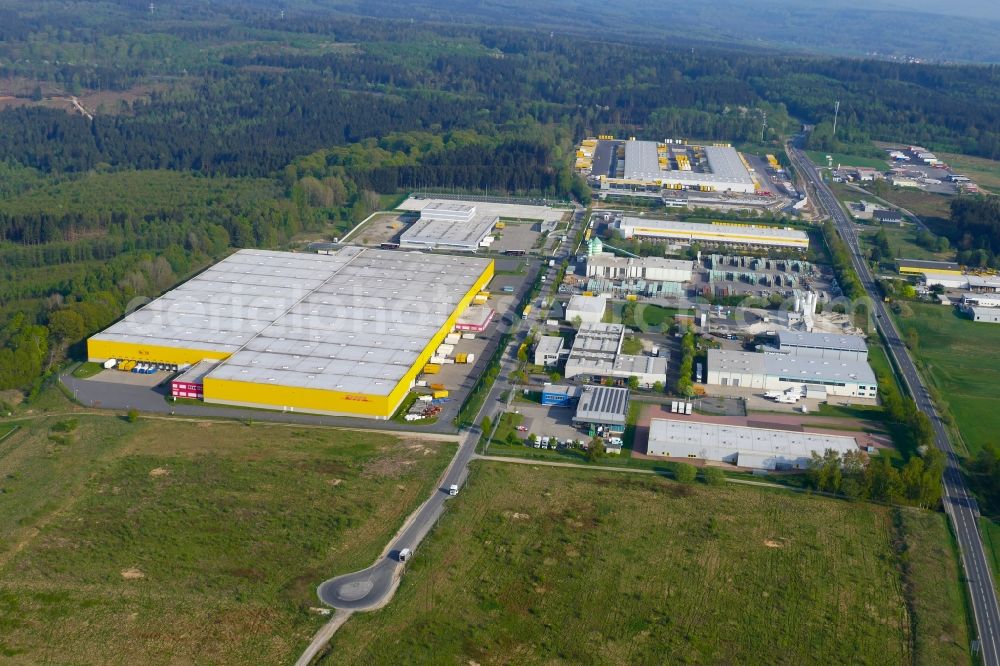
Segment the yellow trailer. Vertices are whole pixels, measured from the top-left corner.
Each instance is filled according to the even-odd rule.
[[[446,398],[449,396],[449,392],[446,390],[437,390],[432,393],[434,399]]]
[[[438,364],[429,363],[424,365],[423,372],[425,374],[437,374],[440,370],[440,365]]]

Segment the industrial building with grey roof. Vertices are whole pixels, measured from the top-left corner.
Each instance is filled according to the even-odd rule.
[[[620,324],[606,323],[584,323],[578,330],[564,368],[564,376],[568,379],[576,376],[593,377],[597,378],[604,377],[626,380],[635,376],[641,386],[650,387],[657,383],[666,381],[667,359],[663,357],[621,354],[621,349],[624,338],[624,326]]]
[[[180,366],[210,358],[222,360],[204,379],[204,398],[210,402],[334,414],[345,414],[387,418],[403,399],[434,348],[453,327],[458,317],[493,275],[493,260],[345,247],[330,256],[243,249],[88,340],[90,360],[129,359]]]
[[[706,189],[751,194],[756,191],[757,185],[746,164],[734,148],[722,145],[706,146],[629,139],[631,140],[601,140],[597,142],[589,174],[603,188],[612,188],[619,185],[642,185],[694,189]],[[694,154],[702,156],[696,165],[691,163]]]
[[[454,202],[428,202],[419,212],[420,218],[400,235],[400,247],[416,249],[440,249],[476,252],[499,220],[498,216],[478,213],[476,205]]]
[[[690,458],[729,463],[743,467],[773,470],[778,469],[806,469],[814,451],[821,454],[830,449],[842,455],[860,450],[854,437],[819,433],[773,429],[674,419],[651,419],[646,454],[654,456]]]

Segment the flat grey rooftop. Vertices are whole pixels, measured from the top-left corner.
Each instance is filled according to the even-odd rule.
[[[572,296],[567,306],[567,311],[572,311],[594,313],[603,315],[607,306],[607,298],[604,296],[586,296],[577,294]]]
[[[240,251],[94,337],[99,339],[232,353],[211,372],[210,378],[388,395],[490,264],[484,259],[346,247],[332,255],[312,255],[254,250]],[[266,294],[260,291],[262,281],[268,284]]]
[[[720,181],[753,184],[753,179],[736,150],[730,147],[720,146],[705,146],[703,149],[713,176]]]
[[[489,233],[498,221],[498,216],[482,214],[473,217],[468,221],[457,221],[450,219],[427,218],[421,217],[400,235],[400,243],[405,246],[415,246],[438,247],[475,251],[480,243]]]
[[[710,371],[733,372],[771,376],[790,382],[815,383],[833,382],[856,383],[875,386],[877,382],[874,372],[866,360],[840,359],[829,359],[781,354],[770,354],[739,351],[709,349],[707,362]]]
[[[857,441],[852,437],[819,433],[808,433],[674,419],[652,419],[650,423],[649,436],[650,443],[657,443],[669,448],[669,443],[676,443],[686,448],[697,448],[738,451],[766,454],[778,454],[790,457],[808,456],[813,451],[832,449],[841,453],[857,450]]]
[[[867,346],[864,339],[860,336],[830,333],[818,332],[780,331],[778,335],[780,347],[801,347],[844,351],[867,352]]]

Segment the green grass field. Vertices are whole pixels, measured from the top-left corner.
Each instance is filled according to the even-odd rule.
[[[917,355],[927,370],[925,374],[936,388],[942,399],[946,401],[970,453],[974,454],[987,443],[996,441],[996,433],[1000,427],[1000,397],[995,389],[1000,383],[1000,328],[987,323],[977,323],[963,317],[952,308],[938,305],[913,303],[908,305],[913,315],[900,317],[899,321],[905,340],[908,329],[916,329],[918,337]]]
[[[906,209],[919,216],[931,226],[932,231],[943,222],[947,221],[950,215],[950,204],[952,197],[948,195],[932,193],[910,188],[889,188],[880,196],[891,203]]]
[[[969,662],[961,594],[943,516],[742,487],[685,486],[659,478],[476,462],[469,483],[411,562],[393,603],[378,612],[354,616],[336,635],[324,664],[421,663],[472,664],[807,664],[960,664]]]
[[[83,379],[89,378],[95,376],[103,370],[103,366],[99,363],[85,362],[77,366],[72,372],[72,376]]]
[[[1000,192],[1000,161],[964,155],[945,153],[939,153],[940,157],[958,173],[968,176],[982,188],[987,188],[995,193]]]
[[[989,518],[985,517],[980,517],[979,522],[980,531],[990,565],[994,575],[994,583],[998,583],[997,577],[1000,572],[1000,525]]]
[[[841,153],[829,153],[821,151],[806,151],[810,159],[817,165],[822,167],[826,167],[828,163],[826,156],[829,155],[833,158],[833,166],[835,167],[839,164],[843,166],[868,167],[880,169],[887,169],[888,165],[887,161],[883,159],[852,155]]]
[[[265,425],[145,420],[131,425],[121,418],[80,415],[23,422],[26,427],[0,444],[0,652],[3,663],[145,663],[292,663],[324,619],[308,610],[318,604],[314,587],[328,576],[367,566],[378,554],[409,512],[426,497],[454,446],[368,433]]]
[[[888,236],[892,252],[891,259],[898,258],[916,259],[938,261],[953,261],[956,253],[952,250],[944,252],[937,252],[926,249],[916,243],[917,229],[912,226],[902,228],[887,226],[883,228]],[[872,246],[874,236],[878,233],[879,228],[875,227],[869,228],[865,227],[860,235],[860,240],[868,247]]]

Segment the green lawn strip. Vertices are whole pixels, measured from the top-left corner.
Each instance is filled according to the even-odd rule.
[[[820,151],[805,151],[812,162],[819,166],[824,167],[828,165],[827,155],[831,156],[834,167],[840,166],[847,167],[851,166],[856,167],[867,167],[882,170],[888,170],[888,163],[886,159],[882,159],[841,153],[831,153]]]
[[[73,377],[84,379],[92,377],[98,374],[104,369],[102,365],[97,363],[85,362],[77,366],[71,373]]]
[[[984,445],[995,441],[995,434],[1000,428],[1000,397],[995,390],[1000,384],[1000,327],[975,322],[963,317],[952,307],[919,303],[907,303],[902,315],[897,318],[904,340],[910,329],[916,330],[918,343],[915,354],[940,400],[945,403],[953,417],[970,454],[975,455]]]

